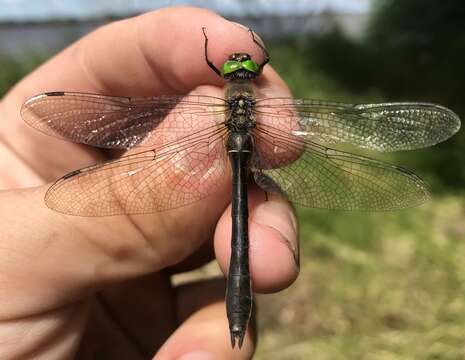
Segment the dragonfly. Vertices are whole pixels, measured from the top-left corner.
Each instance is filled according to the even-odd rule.
[[[296,204],[307,207],[340,210],[381,211],[417,206],[429,198],[428,186],[417,175],[402,167],[338,149],[338,144],[350,144],[360,148],[382,151],[410,150],[432,146],[449,138],[460,129],[460,119],[454,112],[440,105],[418,102],[405,102],[373,104],[353,104],[286,97],[260,97],[255,82],[270,59],[269,53],[250,30],[252,41],[263,54],[263,62],[257,63],[248,53],[232,53],[219,70],[208,57],[208,38],[203,27],[205,64],[225,81],[224,98],[198,94],[161,96],[146,98],[120,97],[58,91],[41,94],[26,101],[21,110],[24,121],[41,132],[65,140],[107,149],[141,149],[116,159],[73,171],[59,179],[48,189],[44,201],[48,207],[63,214],[82,216],[105,216],[152,213],[177,208],[205,198],[222,189],[225,183],[231,185],[231,211],[232,221],[231,254],[226,290],[226,308],[232,347],[241,347],[251,314],[253,300],[249,267],[248,209],[247,188],[252,180],[267,193],[276,193]]]

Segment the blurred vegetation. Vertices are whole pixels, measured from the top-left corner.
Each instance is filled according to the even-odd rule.
[[[0,54],[0,100],[12,86],[22,78],[42,63],[50,55],[46,54],[40,54],[31,52],[20,58],[13,58],[15,57]]]
[[[382,155],[370,154],[411,168],[433,185],[433,199],[422,207],[396,212],[372,213],[335,212],[306,209],[299,209],[301,229],[301,275],[295,284],[284,292],[273,295],[259,296],[259,313],[260,339],[256,359],[347,359],[378,360],[409,359],[465,359],[465,269],[462,264],[465,257],[465,160],[463,155],[465,140],[463,131],[452,139],[431,149]],[[461,101],[465,86],[465,8],[459,0],[444,2],[429,0],[385,0],[376,2],[366,36],[358,41],[348,39],[337,29],[329,33],[281,40],[269,44],[273,65],[287,82],[295,96],[351,102],[369,102],[411,100],[435,102],[451,108],[465,119],[465,102]],[[34,55],[20,60],[0,56],[0,95],[46,57]]]
[[[316,67],[343,87],[358,95],[374,90],[390,101],[409,100],[435,102],[452,109],[463,119],[465,115],[464,89],[465,79],[465,8],[462,0],[451,0],[444,2],[437,0],[379,0],[374,2],[374,6],[365,37],[359,42],[346,38],[338,29],[314,38],[307,42],[303,50],[307,55],[309,66]],[[462,189],[465,185],[465,158],[462,153],[465,148],[465,133],[462,131],[452,139],[424,152],[409,154],[407,159],[413,166],[434,175],[441,185],[453,189]]]

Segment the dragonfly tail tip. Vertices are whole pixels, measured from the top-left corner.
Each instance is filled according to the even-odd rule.
[[[237,339],[238,348],[241,349],[243,343],[245,332],[241,331],[231,331],[230,334],[231,338],[231,342],[232,348],[235,348],[236,341]]]

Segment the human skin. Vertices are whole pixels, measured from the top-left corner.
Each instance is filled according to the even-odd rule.
[[[209,38],[209,56],[218,67],[232,52],[249,52],[258,63],[263,57],[245,29],[206,10],[184,7],[169,8],[113,23],[99,29],[70,46],[23,79],[0,101],[0,189],[0,272],[0,359],[7,359],[91,359],[145,359],[152,356],[156,359],[248,359],[253,355],[255,340],[250,326],[241,351],[231,349],[224,299],[224,279],[207,280],[188,285],[174,286],[169,281],[171,274],[200,266],[215,257],[224,273],[228,271],[231,231],[230,188],[224,187],[204,199],[177,209],[147,215],[88,218],[62,215],[46,207],[43,199],[50,182],[72,170],[115,157],[116,153],[70,143],[46,136],[27,126],[20,117],[19,110],[26,99],[40,93],[59,90],[130,96],[151,96],[197,92],[219,95],[224,82],[206,64],[203,55],[204,40],[201,28],[206,26]],[[251,187],[249,194],[250,267],[254,292],[276,292],[290,285],[297,276],[297,224],[291,205],[282,199]],[[272,96],[289,96],[288,88],[268,64],[257,86]]]

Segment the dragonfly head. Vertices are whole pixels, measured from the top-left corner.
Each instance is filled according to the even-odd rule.
[[[229,56],[228,60],[223,64],[221,73],[223,78],[227,80],[236,80],[240,79],[245,80],[253,80],[259,75],[261,71],[260,66],[256,62],[252,60],[250,55],[246,53],[234,53]]]

